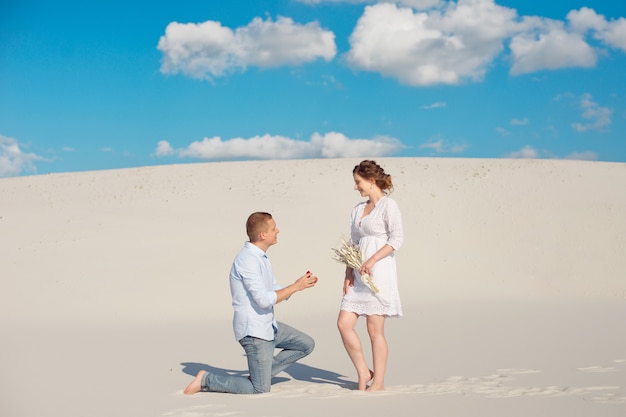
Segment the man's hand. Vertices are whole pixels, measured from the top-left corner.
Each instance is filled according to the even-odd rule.
[[[276,291],[277,297],[276,303],[282,302],[288,298],[296,292],[315,286],[318,280],[318,277],[314,275],[309,271],[307,271],[306,274],[297,279],[294,283],[280,290]]]
[[[311,271],[307,271],[305,275],[301,276],[294,284],[298,288],[297,291],[300,291],[309,288],[313,287],[317,282],[319,277],[312,275]]]

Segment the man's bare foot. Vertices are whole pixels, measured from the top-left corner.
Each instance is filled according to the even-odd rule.
[[[200,370],[192,382],[185,388],[184,393],[188,395],[192,395],[201,391],[202,389],[201,384],[203,375],[207,372],[204,370]]]
[[[366,390],[367,388],[367,384],[374,379],[374,375],[373,371],[369,370],[368,369],[369,373],[367,374],[362,378],[359,374],[358,389],[359,390]]]

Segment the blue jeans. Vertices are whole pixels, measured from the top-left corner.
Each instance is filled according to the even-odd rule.
[[[309,336],[279,321],[274,340],[270,341],[249,336],[244,337],[239,342],[246,352],[250,377],[226,376],[215,375],[207,372],[202,379],[202,391],[220,392],[242,394],[256,394],[270,392],[271,378],[279,373],[295,362],[311,353],[315,344],[314,340]],[[283,349],[275,356],[274,349]]]

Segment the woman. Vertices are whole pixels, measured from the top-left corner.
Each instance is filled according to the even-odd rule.
[[[363,263],[359,271],[346,267],[342,300],[337,325],[347,352],[355,367],[358,374],[358,390],[379,391],[384,390],[384,380],[388,355],[388,347],[384,332],[385,318],[390,317],[402,317],[402,312],[397,282],[397,275],[394,253],[403,244],[403,231],[400,211],[396,202],[387,196],[393,189],[391,177],[375,161],[365,160],[353,168],[355,188],[366,200],[356,205],[351,214],[351,241],[359,246],[363,254]],[[371,342],[373,362],[373,371],[367,366],[360,339],[355,329],[359,316],[366,316],[367,331]],[[361,274],[369,274],[378,290],[377,294],[361,282]]]

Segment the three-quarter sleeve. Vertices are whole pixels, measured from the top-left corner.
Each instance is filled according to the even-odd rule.
[[[395,201],[389,198],[387,200],[383,217],[386,226],[388,239],[387,238],[387,243],[396,250],[397,250],[403,245],[404,239],[402,219],[401,213],[399,207]]]

